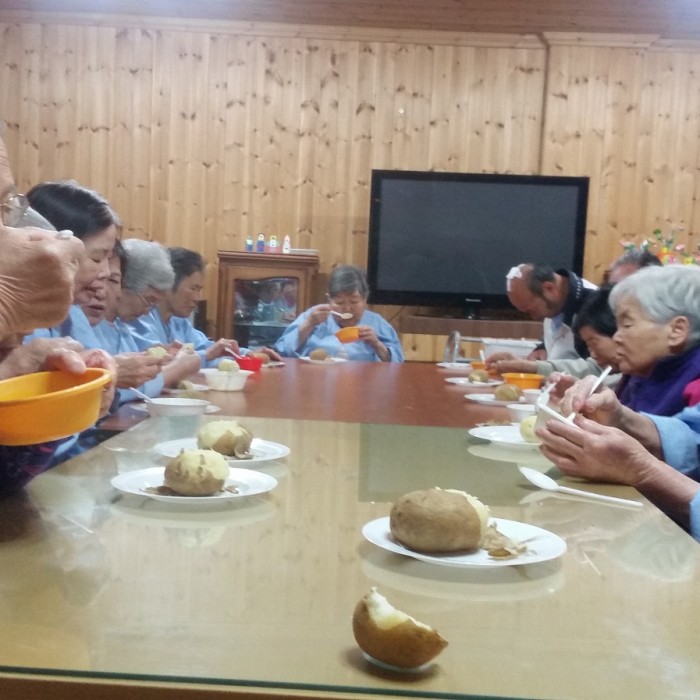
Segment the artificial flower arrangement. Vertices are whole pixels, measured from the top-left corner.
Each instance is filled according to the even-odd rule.
[[[664,264],[691,264],[700,265],[700,244],[697,246],[695,251],[691,253],[686,251],[685,246],[683,243],[675,244],[676,236],[681,229],[677,228],[673,228],[668,236],[664,236],[661,230],[657,228],[652,233],[654,241],[650,241],[646,239],[640,244],[639,249],[642,251],[649,251],[653,254]],[[625,250],[635,249],[634,242],[621,242]]]

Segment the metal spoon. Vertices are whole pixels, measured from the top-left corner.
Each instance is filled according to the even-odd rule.
[[[641,502],[618,498],[563,486],[559,484],[553,479],[543,473],[528,467],[518,466],[519,470],[528,481],[536,486],[545,490],[580,496],[615,504],[623,506],[638,507],[644,506]]]
[[[351,318],[352,318],[353,314],[349,312],[341,313],[330,309],[330,313],[342,319],[343,320],[347,320]]]

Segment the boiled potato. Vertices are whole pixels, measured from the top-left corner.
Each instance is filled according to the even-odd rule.
[[[479,382],[481,383],[489,381],[490,377],[488,372],[485,370],[475,370],[469,374],[468,378],[470,382]]]
[[[221,360],[217,367],[219,371],[226,372],[235,372],[240,370],[238,363],[234,360],[229,358]]]
[[[177,388],[180,390],[189,391],[194,390],[194,386],[195,387],[194,383],[188,380],[182,380],[178,383]]]
[[[540,441],[535,434],[535,426],[537,419],[537,414],[532,414],[534,415],[528,416],[521,421],[519,426],[520,434],[526,442],[539,443]]]
[[[164,357],[168,353],[165,347],[158,345],[148,348],[147,353],[153,357],[160,359]]]
[[[221,454],[239,459],[249,459],[253,457],[250,451],[253,435],[249,430],[234,420],[221,420],[217,421],[210,421],[200,428],[197,437],[199,449],[209,449]]]
[[[406,669],[418,667],[432,660],[449,644],[436,630],[393,607],[376,589],[372,588],[370,592],[359,601],[355,608],[352,621],[354,635],[358,645],[365,653],[377,660],[390,665]]]
[[[259,352],[250,352],[247,356],[257,358],[262,360],[263,364],[266,364],[270,362],[270,358],[268,354],[267,353]]]
[[[178,456],[168,462],[164,474],[164,484],[176,493],[185,496],[210,496],[220,491],[229,475],[229,466],[227,461],[222,455],[210,450],[183,450]]]
[[[313,350],[309,353],[309,358],[315,360],[319,360],[323,361],[328,360],[329,356],[326,350],[322,348],[318,348]]]
[[[424,553],[437,552],[468,551],[476,549],[488,524],[490,510],[476,498],[462,491],[434,489],[413,491],[402,496],[392,506],[390,517],[390,528],[392,536],[399,542],[410,549]]]
[[[518,387],[512,384],[506,384],[499,385],[494,391],[494,397],[500,401],[510,401],[517,402],[522,396],[522,390]]]

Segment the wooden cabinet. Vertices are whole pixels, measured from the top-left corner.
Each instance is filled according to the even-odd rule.
[[[217,326],[218,337],[235,338],[243,347],[254,347],[273,344],[291,321],[312,304],[313,282],[319,267],[318,255],[272,254],[220,251],[217,253],[219,266],[218,289]]]

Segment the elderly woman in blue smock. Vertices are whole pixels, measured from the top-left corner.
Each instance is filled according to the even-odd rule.
[[[394,328],[378,314],[367,309],[368,287],[364,272],[358,267],[347,265],[336,267],[331,273],[328,286],[328,304],[317,305],[302,313],[285,331],[275,345],[275,349],[284,356],[308,356],[311,351],[322,348],[331,356],[347,357],[352,360],[392,362],[403,362],[404,356],[400,341]],[[358,326],[360,338],[354,342],[342,344],[335,335],[342,327]]]

